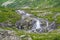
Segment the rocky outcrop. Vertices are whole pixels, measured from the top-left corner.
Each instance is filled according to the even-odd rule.
[[[32,15],[27,13],[24,11],[20,10],[16,10],[16,12],[22,16],[21,20],[17,21],[16,23],[16,27],[19,29],[28,30],[32,32],[40,32],[38,33],[45,32],[49,32],[55,29],[56,28],[55,23],[56,22],[51,22],[51,23],[47,20],[42,18],[38,18],[33,16]]]
[[[16,25],[14,24],[13,23],[9,21],[5,21],[5,22],[0,23],[0,26],[3,27],[12,27]]]
[[[0,31],[0,40],[31,40],[33,39],[29,36],[25,35],[17,36],[15,32],[10,30],[5,30],[7,31],[2,30],[4,31]]]
[[[8,31],[0,31],[0,40],[20,40],[20,38],[18,36],[17,37],[13,31],[6,30]]]

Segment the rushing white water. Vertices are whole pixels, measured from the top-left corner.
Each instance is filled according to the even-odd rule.
[[[18,12],[18,14],[22,14],[21,15],[26,13],[22,10],[18,10],[15,12]]]
[[[36,24],[36,29],[42,28],[40,26],[40,24],[39,20],[35,20],[37,21]]]
[[[41,22],[39,18],[33,18],[32,20],[36,22],[32,25],[32,29],[35,33],[37,29],[38,30],[41,32],[43,30],[41,26],[42,23]],[[16,12],[20,14],[21,16],[22,14],[22,19],[24,19],[26,17],[30,17],[32,15],[30,14],[29,14],[22,10],[17,10]],[[48,27],[48,24],[47,25]]]
[[[17,10],[16,12],[21,15],[22,15],[22,19],[26,19],[24,18],[31,16],[31,14],[29,14],[22,10]]]
[[[25,16],[31,16],[31,14],[29,14],[22,10],[17,10],[16,13],[17,11],[20,15]]]
[[[38,29],[41,28],[41,21],[40,23],[39,19],[35,18],[33,19],[37,22],[35,23],[34,23],[33,27],[37,27],[34,29]],[[18,13],[22,15],[23,18],[24,15],[28,17],[32,15],[31,14],[25,13],[25,12],[21,10],[17,10]]]
[[[36,21],[33,25],[32,29],[35,33],[38,29],[40,33],[42,30],[41,24],[42,24],[39,19],[35,18],[33,19]]]
[[[51,29],[55,27],[53,22],[51,25],[50,25],[48,21],[49,20],[46,20],[38,18],[33,17],[32,19],[32,23],[33,22],[31,26],[32,26],[31,30],[29,31],[39,32],[43,32],[44,30],[48,30],[48,32],[50,28]],[[24,12],[26,11],[20,10],[16,10],[17,13],[21,15],[22,15],[22,20],[23,20],[27,17],[31,17],[31,14]],[[27,25],[28,25],[28,24],[27,23]]]
[[[39,19],[34,20],[37,22],[35,23],[36,29],[42,28],[41,27],[41,21],[40,23]]]
[[[46,22],[46,27],[48,27],[49,26],[49,22],[47,20]]]

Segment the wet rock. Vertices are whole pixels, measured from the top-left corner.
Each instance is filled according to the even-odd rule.
[[[2,27],[2,23],[0,23],[1,28]]]
[[[7,30],[5,31],[0,31],[0,40],[21,40],[20,37],[15,35],[14,31]]]
[[[56,29],[56,27],[55,22],[52,22],[47,28],[48,32],[50,32]]]
[[[39,18],[31,16],[32,15],[25,12],[26,11],[17,10],[17,13],[21,14],[22,16],[21,20],[18,22],[16,24],[19,29],[28,30],[30,30],[30,32],[39,32],[39,33],[44,32],[47,31],[45,32],[51,31],[55,29],[55,22],[49,23],[49,21],[45,19],[41,18]],[[46,14],[46,13],[45,12],[45,14]]]
[[[33,23],[32,22],[32,18],[28,17],[29,18],[22,19],[19,21],[17,21],[15,25],[16,25],[18,29],[27,29],[25,30],[31,29]]]

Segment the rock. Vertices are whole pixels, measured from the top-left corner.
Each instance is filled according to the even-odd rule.
[[[0,34],[0,40],[21,40],[20,37],[15,35],[14,31],[6,30],[8,31],[1,31]]]
[[[49,23],[49,21],[45,19],[41,18],[36,18],[38,17],[32,16],[32,15],[25,12],[26,11],[17,10],[17,14],[18,13],[22,15],[21,21],[20,19],[16,24],[17,28],[19,29],[28,30],[26,31],[30,30],[30,32],[37,32],[41,33],[42,32],[46,32],[51,31],[55,29],[55,22]],[[51,14],[52,13],[48,12],[47,13]],[[46,13],[46,12],[44,13],[45,15]]]
[[[25,29],[26,30],[31,29],[32,25],[32,18],[28,17],[29,18],[22,19],[16,22],[16,24],[15,24],[18,29]]]
[[[45,29],[49,31],[47,32],[50,32],[56,29],[55,22],[54,21]]]
[[[2,23],[0,23],[1,28],[2,27]]]
[[[13,23],[9,21],[5,21],[5,22],[0,23],[0,26],[3,27],[12,27],[16,25],[14,24]]]
[[[25,35],[17,36],[13,30],[2,30],[4,31],[0,31],[0,40],[32,40],[32,39],[29,35]]]

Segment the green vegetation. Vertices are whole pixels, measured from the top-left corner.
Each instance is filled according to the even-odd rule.
[[[18,20],[20,20],[21,16],[16,13],[14,9],[10,8],[0,8],[0,22],[4,22],[9,21],[13,23],[14,23]]]
[[[8,5],[7,7],[14,8],[18,8],[16,7],[21,8],[25,7],[24,8],[26,7],[35,9],[34,8],[36,9],[37,7],[38,9],[41,8],[47,8],[56,7],[60,7],[60,0],[15,0],[15,2],[13,2],[13,3]],[[9,1],[7,0],[1,0],[0,3],[0,7],[2,4],[3,3]],[[14,0],[12,0],[12,1],[13,1]]]
[[[2,0],[0,1],[0,23],[2,23],[2,22],[10,21],[11,23],[16,23],[16,21],[20,20],[21,17],[21,15],[19,15],[15,12],[16,11],[16,9],[25,10],[26,12],[33,14],[35,16],[40,18],[48,19],[48,21],[52,22],[52,21],[55,21],[57,25],[57,29],[51,32],[48,32],[48,33],[26,33],[26,32],[24,32],[24,30],[19,30],[17,28],[13,27],[11,29],[10,27],[0,27],[1,28],[5,30],[12,30],[15,31],[16,35],[20,36],[20,35],[30,35],[33,40],[60,40],[60,30],[59,30],[60,29],[60,15],[56,16],[56,18],[53,17],[58,13],[60,13],[60,0],[47,0],[45,1],[45,0],[34,0],[33,2],[32,0],[15,0],[15,2],[14,3],[10,4],[8,6],[4,8],[4,7],[1,7],[2,3],[6,2],[7,0]],[[24,7],[29,7],[29,8],[23,9]],[[36,11],[42,11],[42,12],[36,12]],[[44,15],[45,12],[48,14]],[[32,11],[34,11],[33,13]],[[49,12],[51,12],[49,13]],[[42,14],[44,14],[42,15]],[[21,9],[20,8],[21,8]],[[47,12],[48,12],[48,13]],[[58,25],[59,24],[59,25]],[[58,31],[57,31],[58,30]]]
[[[8,1],[6,0],[1,0],[0,3],[0,7],[2,3]]]
[[[60,13],[60,8],[58,7],[54,8],[50,8],[38,9],[21,9],[24,10],[27,12],[32,14],[37,17],[47,19],[51,22],[53,21],[56,21],[56,24],[60,24],[60,14],[55,17],[57,18],[54,18],[55,15],[59,13]],[[45,17],[44,15],[43,17],[44,13],[46,13]],[[41,12],[36,12],[38,11],[43,11]],[[40,15],[40,16],[39,17],[39,15]],[[55,20],[55,19],[56,19],[57,20]]]
[[[15,28],[13,28],[5,27],[7,28],[3,27],[2,28],[5,30],[13,30],[14,31],[16,35],[20,36],[21,35],[25,35],[28,36],[29,34],[32,39],[33,40],[60,40],[60,32],[55,31],[57,30],[47,33],[27,33],[22,30],[19,30]],[[0,27],[0,28],[1,28],[1,27]]]
[[[0,27],[1,28],[5,30],[12,30],[15,31],[16,35],[20,36],[20,35],[27,35],[27,36],[30,35],[33,40],[60,40],[60,32],[57,32],[58,29],[60,29],[60,26],[57,27],[57,29],[55,31],[49,32],[48,33],[26,33],[26,32],[24,32],[24,30],[19,30],[16,28],[15,27],[10,28],[10,27]],[[15,9],[12,8],[0,8],[0,22],[11,21],[12,23],[15,23],[17,20],[20,20],[21,16],[17,14],[15,11]],[[54,21],[55,19],[53,17],[57,13],[59,13],[60,11],[59,8],[57,8],[55,9],[54,7],[53,9],[49,9],[49,10],[48,9],[43,9],[42,10],[41,9],[39,11],[43,11],[43,12],[36,12],[36,10],[33,10],[33,11],[35,11],[35,12],[31,12],[32,11],[32,9],[30,9],[28,10],[26,9],[26,10],[24,9],[26,11],[29,13],[33,14],[35,16],[39,17],[40,18],[48,19],[49,21]],[[46,10],[48,12],[50,11],[51,12],[51,14],[47,13],[47,15],[46,16],[39,16],[37,14],[39,14],[39,15],[41,14],[44,13],[44,10]],[[57,24],[60,24],[60,15],[56,17],[57,20],[56,21]],[[48,10],[48,11],[47,10]]]
[[[59,24],[60,24],[60,15],[59,15],[55,18],[57,19],[56,23]]]

